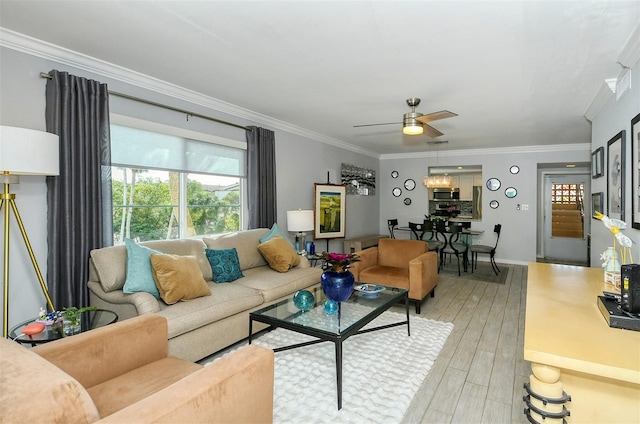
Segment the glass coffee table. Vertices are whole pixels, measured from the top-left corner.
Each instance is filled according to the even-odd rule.
[[[35,345],[48,342],[62,338],[67,337],[64,333],[62,320],[46,326],[42,332],[32,335],[26,335],[22,334],[22,328],[29,324],[34,323],[37,318],[34,318],[23,322],[13,327],[9,333],[9,338],[20,343]],[[111,324],[117,322],[119,316],[114,312],[102,309],[96,309],[87,311],[81,313],[79,319],[81,328],[80,333]]]
[[[249,345],[252,341],[252,333],[253,321],[257,321],[275,328],[279,327],[317,338],[317,340],[275,348],[274,352],[307,346],[327,341],[334,343],[335,347],[337,388],[337,398],[338,410],[342,407],[342,343],[351,336],[406,324],[408,337],[410,333],[408,291],[400,288],[380,286],[382,291],[372,294],[366,294],[355,291],[347,301],[341,303],[337,313],[329,316],[324,310],[324,303],[327,299],[319,285],[308,290],[314,295],[315,303],[312,309],[304,312],[296,308],[291,298],[250,313],[249,324]],[[395,304],[404,300],[406,320],[382,326],[362,330],[362,328]]]

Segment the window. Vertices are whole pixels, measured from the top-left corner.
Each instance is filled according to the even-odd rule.
[[[551,190],[552,214],[552,226],[551,233],[552,237],[579,238],[584,238],[584,184],[567,184],[553,183]]]
[[[244,191],[245,149],[200,140],[119,125],[111,125],[113,215],[114,245],[122,244],[125,237],[141,241],[178,238],[239,230],[242,225]]]

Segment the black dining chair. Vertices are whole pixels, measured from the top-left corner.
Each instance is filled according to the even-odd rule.
[[[395,229],[398,225],[398,219],[388,219],[388,227],[390,235],[390,238],[395,239],[395,235],[394,233]]]
[[[474,265],[477,269],[477,254],[488,254],[490,257],[490,262],[493,269],[497,276],[500,271],[495,261],[495,254],[499,240],[501,231],[501,224],[496,224],[494,227],[494,232],[496,235],[496,241],[494,246],[484,245],[473,245],[470,247],[471,257],[471,268],[473,273]]]
[[[437,230],[444,235],[449,234],[446,245],[441,250],[442,263],[446,264],[446,257],[449,256],[449,263],[451,260],[451,256],[456,256],[458,268],[458,275],[461,276],[460,259],[462,259],[464,271],[467,272],[467,255],[468,247],[466,243],[460,241],[460,235],[462,231],[462,226],[455,224],[446,227],[444,222],[437,224]]]
[[[428,244],[428,251],[435,251],[438,255],[439,259],[440,257],[440,251],[446,244],[446,239],[443,234],[443,240],[440,240],[439,233],[435,230],[433,221],[428,220],[423,221],[423,238]],[[440,270],[442,265],[440,259],[438,264],[438,273]]]

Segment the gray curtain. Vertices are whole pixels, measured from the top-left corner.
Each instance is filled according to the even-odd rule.
[[[88,262],[89,252],[93,249],[111,245],[113,236],[111,215],[110,142],[108,91],[105,84],[53,70],[46,87],[46,123],[47,131],[58,135],[60,142],[60,176],[47,178],[48,198],[48,235],[47,284],[55,307],[59,310],[71,306],[81,307],[89,305],[89,296],[86,284],[89,273]]]
[[[273,131],[257,127],[248,127],[246,132],[247,146],[247,183],[249,218],[248,228],[270,228],[277,220],[276,176],[275,153],[275,136]]]

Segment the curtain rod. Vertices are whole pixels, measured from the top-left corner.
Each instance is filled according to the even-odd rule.
[[[197,117],[230,126],[238,128],[245,130],[249,130],[248,127],[211,117],[181,109],[155,102],[144,99],[121,93],[109,90],[109,94],[112,95],[123,98],[136,101],[158,107],[170,110],[177,112],[187,114],[187,121],[189,116]],[[41,71],[40,76],[41,78],[52,79],[53,77],[47,73]]]

